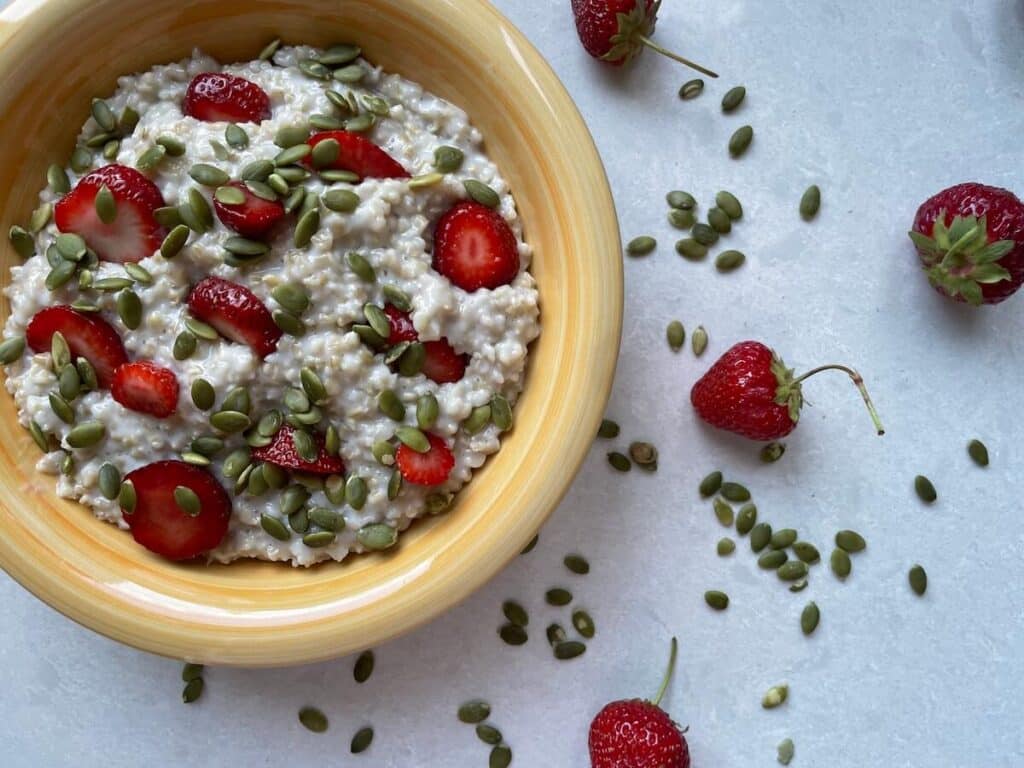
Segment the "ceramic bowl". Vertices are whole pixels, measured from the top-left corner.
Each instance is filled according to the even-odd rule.
[[[86,508],[57,498],[53,479],[33,470],[40,453],[17,420],[11,397],[0,395],[0,566],[37,596],[72,619],[110,637],[151,652],[212,664],[255,666],[292,664],[334,657],[374,645],[419,626],[471,594],[521,551],[561,499],[589,448],[603,412],[615,368],[622,316],[622,263],[616,213],[600,159],[583,120],[555,74],[521,33],[484,0],[180,0],[170,3],[144,3],[133,0],[17,0],[0,13],[0,218],[4,229],[29,217],[49,163],[65,164],[93,96],[113,92],[117,76],[188,56],[196,46],[224,61],[249,60],[273,37],[321,46],[342,40],[358,41],[370,59],[467,109],[515,194],[531,245],[542,304],[542,335],[532,348],[525,392],[516,410],[516,425],[497,453],[462,491],[450,514],[411,527],[393,553],[358,557],[308,569],[246,560],[226,566],[170,563],[146,552],[125,532],[95,519]],[[4,236],[0,249],[2,283],[17,257]]]

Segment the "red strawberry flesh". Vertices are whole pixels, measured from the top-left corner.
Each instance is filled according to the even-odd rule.
[[[109,388],[114,379],[116,369],[129,360],[121,339],[116,330],[98,315],[79,312],[68,306],[60,305],[41,310],[31,320],[26,330],[26,343],[35,352],[50,352],[53,333],[59,332],[63,335],[73,356],[86,358],[95,370],[99,386]]]
[[[429,452],[420,453],[401,443],[396,452],[396,463],[404,480],[410,483],[427,486],[435,486],[445,482],[454,466],[454,457],[445,440],[439,436],[427,433],[430,446]]]
[[[213,326],[220,334],[233,341],[250,346],[256,354],[263,358],[275,351],[282,332],[274,322],[271,314],[262,301],[245,286],[218,277],[207,277],[193,287],[188,299],[189,310],[197,318]]]
[[[463,378],[467,365],[467,356],[458,353],[445,338],[437,341],[424,342],[425,356],[421,372],[428,378],[436,383],[441,384],[457,382]]]
[[[188,86],[182,107],[185,114],[207,122],[257,123],[271,117],[270,100],[265,91],[255,83],[240,77],[224,73],[207,72],[196,75]]]
[[[352,171],[362,179],[371,178],[408,178],[411,174],[384,150],[368,139],[358,134],[340,130],[317,132],[309,138],[308,142],[312,148],[324,140],[333,139],[339,143],[339,154],[331,169]]]
[[[405,341],[414,341],[418,340],[418,334],[408,313],[402,311],[390,304],[385,304],[384,311],[389,320],[390,332],[388,343],[391,345],[395,345]]]
[[[311,463],[299,456],[294,444],[294,429],[289,425],[284,425],[275,435],[272,442],[266,446],[254,448],[251,453],[253,459],[271,463],[286,469],[312,474],[320,475],[343,474],[346,469],[343,460],[339,457],[329,455],[324,448],[324,439],[320,436],[315,434],[314,439],[318,452],[317,460]]]
[[[123,364],[116,370],[111,389],[112,398],[126,408],[151,415],[157,418],[166,418],[176,411],[179,393],[179,385],[174,372],[149,361],[138,361]]]
[[[278,201],[266,200],[255,195],[242,182],[236,181],[226,185],[241,191],[245,196],[245,201],[240,204],[227,204],[214,197],[214,208],[219,219],[225,226],[246,238],[259,240],[265,237],[275,225],[286,216],[284,206]]]
[[[463,201],[455,205],[442,216],[436,227],[433,260],[434,269],[451,280],[456,286],[471,292],[484,288],[492,289],[511,283],[518,274],[520,265],[518,248],[514,233],[501,215],[492,209],[475,202]]]

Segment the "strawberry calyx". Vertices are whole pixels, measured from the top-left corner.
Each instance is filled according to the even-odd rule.
[[[962,296],[968,303],[979,305],[983,302],[982,285],[992,284],[1011,279],[1011,273],[997,262],[1015,247],[1013,239],[989,242],[987,217],[955,216],[950,225],[946,225],[947,212],[944,208],[935,219],[931,237],[916,231],[909,232],[924,265],[930,283],[952,296]]]
[[[651,38],[655,30],[661,0],[657,0],[648,7],[646,0],[637,0],[635,7],[628,12],[616,14],[617,24],[617,33],[610,38],[611,48],[601,58],[606,61],[617,63],[627,63],[640,55],[646,47],[710,77],[717,78],[717,73],[678,55],[655,43]]]

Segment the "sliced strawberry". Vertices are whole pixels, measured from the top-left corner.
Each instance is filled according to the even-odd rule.
[[[284,207],[279,201],[266,200],[253,194],[242,182],[236,181],[226,185],[240,190],[246,196],[243,203],[235,205],[223,203],[215,197],[214,207],[218,217],[223,224],[246,238],[261,239],[286,215]]]
[[[428,378],[439,384],[450,383],[461,380],[464,375],[468,362],[467,356],[458,354],[445,338],[438,341],[425,342],[424,347],[426,352],[422,372]]]
[[[313,436],[318,450],[318,456],[315,462],[308,462],[300,457],[294,446],[294,428],[285,424],[277,433],[269,445],[252,449],[251,453],[252,459],[271,463],[286,469],[320,475],[343,474],[345,470],[344,463],[340,457],[332,456],[326,453],[323,439],[320,435]]]
[[[135,487],[136,502],[133,512],[121,509],[136,541],[154,553],[173,560],[189,559],[218,546],[227,532],[232,509],[230,498],[214,476],[204,469],[175,459],[148,464],[127,474],[124,479]],[[199,498],[199,513],[192,517],[177,504],[174,493],[180,487],[189,489]]]
[[[434,269],[451,280],[456,286],[471,292],[483,288],[494,288],[511,283],[518,274],[520,263],[515,236],[505,220],[494,210],[475,202],[463,201],[455,205],[442,216],[436,227],[433,260]]]
[[[57,203],[54,210],[54,220],[60,232],[79,234],[101,259],[118,263],[137,262],[152,255],[160,246],[167,231],[156,221],[154,212],[165,204],[160,190],[151,180],[135,169],[117,164],[110,164],[90,173],[79,180],[75,188]],[[95,202],[97,194],[104,185],[110,190],[116,203],[116,216],[110,224],[104,223],[96,213]]]
[[[120,337],[115,329],[98,315],[82,313],[64,305],[42,309],[32,318],[26,330],[26,340],[30,348],[36,352],[50,351],[52,335],[57,331],[63,335],[73,356],[86,358],[95,370],[100,387],[109,388],[114,379],[117,368],[129,360]]]
[[[182,107],[184,114],[206,122],[258,123],[271,116],[270,101],[269,97],[261,87],[246,79],[229,74],[208,72],[196,75],[188,86]]]
[[[390,328],[390,334],[388,340],[389,345],[394,345],[406,341],[414,341],[418,340],[418,334],[408,313],[403,312],[391,304],[386,304],[384,308],[384,313],[388,316]]]
[[[455,463],[454,456],[444,440],[439,436],[427,433],[427,437],[431,447],[427,453],[419,453],[401,443],[396,452],[396,463],[404,480],[414,484],[432,486],[440,484],[446,481]]]
[[[137,361],[123,364],[116,370],[111,388],[113,399],[126,408],[160,418],[166,418],[176,411],[179,393],[179,384],[173,371],[149,361]]]
[[[407,178],[411,176],[403,166],[370,140],[358,134],[340,130],[318,132],[310,137],[307,143],[313,147],[322,141],[329,139],[336,139],[340,146],[338,158],[329,168],[350,171],[357,174],[361,179],[370,178]],[[310,164],[308,157],[305,163]]]
[[[245,286],[216,277],[207,277],[193,288],[188,298],[188,303],[191,313],[197,318],[213,326],[222,335],[235,342],[249,345],[262,359],[274,352],[282,332],[274,322],[271,314],[262,301]]]

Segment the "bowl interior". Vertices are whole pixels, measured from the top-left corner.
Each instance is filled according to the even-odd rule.
[[[560,84],[536,51],[484,0],[249,0],[180,0],[172,4],[137,3],[130,0],[19,0],[0,15],[0,222],[5,228],[28,219],[49,163],[65,164],[93,96],[111,93],[118,76],[184,57],[196,46],[224,61],[251,59],[271,38],[323,46],[341,40],[357,40],[369,58],[466,108],[513,189],[536,257],[533,268],[542,295],[542,335],[533,347],[525,391],[502,449],[463,490],[449,515],[412,526],[396,552],[303,570],[246,560],[228,566],[174,565],[149,555],[125,533],[95,519],[85,508],[56,498],[51,477],[35,473],[38,450],[18,423],[11,398],[0,395],[0,565],[60,611],[100,632],[150,651],[212,663],[255,665],[296,663],[339,655],[387,639],[422,623],[469,594],[519,552],[561,498],[588,448],[605,404],[617,354],[622,308],[622,268],[615,212],[601,164],[583,122]],[[16,256],[5,237],[0,245],[0,280],[6,287]]]

